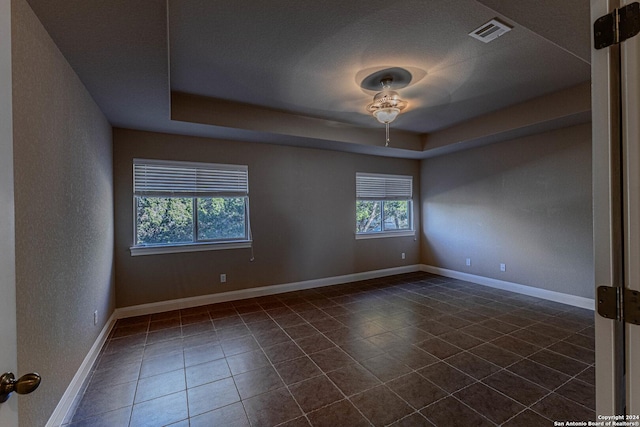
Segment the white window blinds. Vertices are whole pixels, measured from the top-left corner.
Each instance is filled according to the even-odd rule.
[[[359,200],[412,200],[412,176],[391,175],[381,174],[356,173],[356,198]]]
[[[169,197],[240,197],[248,195],[248,167],[244,165],[215,164],[190,162],[175,162],[139,159],[134,159],[134,196]]]

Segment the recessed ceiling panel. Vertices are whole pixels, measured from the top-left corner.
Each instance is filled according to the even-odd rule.
[[[228,2],[204,0],[112,0],[93,3],[81,0],[27,0],[36,14],[111,123],[126,128],[260,142],[322,147],[380,154],[374,148],[378,141],[358,142],[371,132],[383,141],[384,129],[366,110],[377,89],[361,85],[364,79],[380,70],[401,67],[411,73],[411,81],[397,90],[408,106],[393,123],[390,132],[420,140],[420,136],[514,104],[588,81],[591,73],[583,52],[589,52],[588,29],[589,2],[582,0],[570,0],[570,5],[554,0],[516,2],[497,0],[376,0],[326,1],[308,0],[236,0]],[[210,120],[193,121],[172,119],[171,91],[204,97],[229,116],[238,113],[233,123]],[[495,17],[514,28],[488,45],[471,38],[467,34]],[[263,126],[250,114],[241,114],[233,108],[247,104],[264,109],[263,115],[283,117],[279,122]],[[291,133],[291,114],[298,116],[298,123],[315,122],[313,132],[304,126]],[[385,150],[388,155],[417,155],[412,148],[408,154]],[[334,137],[339,128],[341,138]]]
[[[170,1],[169,16],[171,88],[176,91],[273,108],[294,113],[366,126],[376,126],[376,122],[365,110],[374,92],[361,88],[361,73],[399,66],[416,72],[417,76],[399,94],[410,102],[407,110],[394,123],[394,127],[421,133],[434,131],[481,114],[586,81],[590,72],[588,64],[527,29],[510,22],[515,29],[489,44],[470,38],[467,33],[495,17],[495,12],[473,0],[409,0],[393,2],[375,0],[346,2],[331,0],[320,2],[313,0],[255,2],[248,0],[229,2],[210,2],[199,0]]]

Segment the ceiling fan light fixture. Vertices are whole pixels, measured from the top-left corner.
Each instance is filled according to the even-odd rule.
[[[387,124],[393,122],[400,112],[400,109],[395,107],[386,107],[388,108],[383,108],[373,111],[373,115],[379,122],[383,124]]]
[[[381,80],[381,83],[383,90],[375,95],[373,99],[373,102],[367,105],[367,110],[381,123],[386,125],[386,147],[389,143],[389,124],[395,120],[400,113],[408,104],[407,102],[402,100],[397,92],[390,89],[393,78],[386,77]]]
[[[372,103],[367,105],[367,110],[373,114],[377,119],[377,113],[382,110],[397,110],[397,112],[389,122],[394,120],[401,110],[407,107],[407,102],[402,100],[397,92],[389,89],[386,85],[383,90],[375,95]],[[385,121],[381,121],[381,123],[386,123]]]

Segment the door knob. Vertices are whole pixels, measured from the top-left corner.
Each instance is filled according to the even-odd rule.
[[[19,394],[28,394],[34,391],[40,385],[41,379],[40,375],[36,373],[32,373],[26,374],[16,380],[14,374],[10,372],[6,372],[0,378],[0,403],[7,401],[13,391]]]

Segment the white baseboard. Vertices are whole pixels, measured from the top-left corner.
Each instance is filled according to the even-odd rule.
[[[116,309],[115,313],[116,319],[151,314],[178,309],[182,309],[223,302],[277,294],[294,291],[334,285],[412,272],[421,271],[421,265],[412,265],[337,276],[291,283],[252,288],[207,295],[171,300],[126,307]]]
[[[595,310],[595,303],[594,299],[587,298],[544,289],[519,284],[471,274],[427,265],[421,265],[421,271],[466,281],[482,285],[523,294],[570,305],[591,310]]]
[[[90,374],[97,359],[117,319],[114,312],[107,321],[70,383],[62,397],[45,426],[46,427],[57,427],[61,426],[65,419],[83,385]]]

